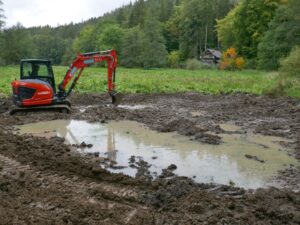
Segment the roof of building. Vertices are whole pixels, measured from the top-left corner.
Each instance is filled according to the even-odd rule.
[[[214,56],[218,58],[221,58],[222,54],[220,51],[213,49],[208,49],[206,50]]]

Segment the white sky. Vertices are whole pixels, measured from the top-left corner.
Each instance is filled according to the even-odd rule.
[[[76,23],[81,21],[86,20],[92,17],[97,17],[103,15],[103,14],[121,6],[130,3],[130,1],[134,2],[136,0],[3,0],[3,6],[2,6],[5,11],[4,13],[6,17],[6,27],[9,27],[19,22],[24,26],[27,27],[43,25],[49,25],[54,26],[66,24],[72,22]]]

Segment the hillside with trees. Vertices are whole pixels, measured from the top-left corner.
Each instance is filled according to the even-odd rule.
[[[300,3],[296,0],[192,0],[138,0],[97,18],[92,18],[85,22],[54,27],[49,26],[25,28],[20,24],[1,30],[1,38],[0,43],[1,47],[0,60],[1,64],[17,64],[21,58],[47,58],[57,65],[67,65],[77,53],[114,48],[118,53],[122,65],[126,67],[141,67],[145,68],[162,67],[180,67],[189,59],[200,59],[203,52],[209,48],[218,49],[224,51],[231,47],[235,48],[240,56],[245,57],[248,68],[256,68],[270,70],[278,69],[281,59],[287,56],[295,46],[300,45],[300,18]],[[4,18],[3,11],[0,11],[0,27],[3,27]]]
[[[53,28],[49,26],[28,28],[24,28],[20,23],[2,31],[2,45],[6,46],[1,52],[1,64],[17,64],[20,58],[48,58],[52,60],[54,64],[68,64],[76,53],[114,48],[118,51],[122,65],[129,67],[158,67],[167,66],[167,59],[169,54],[174,51],[180,51],[178,60],[184,60],[188,58],[199,57],[202,51],[209,47],[213,48],[217,48],[219,44],[215,28],[216,22],[215,18],[223,18],[235,4],[235,1],[229,0],[215,0],[211,1],[203,0],[194,0],[190,1],[184,0],[139,0],[132,4],[126,5],[102,16],[98,18],[94,18],[79,24],[70,24]]]

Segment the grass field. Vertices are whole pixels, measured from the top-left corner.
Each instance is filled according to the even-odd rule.
[[[276,85],[276,72],[268,72],[249,70],[232,72],[215,70],[203,70],[193,71],[177,69],[155,69],[151,70],[135,69],[118,68],[117,75],[117,87],[119,91],[126,93],[161,93],[190,92],[200,92],[212,94],[226,93],[243,92],[258,94],[263,94],[267,92]],[[105,68],[87,68],[84,72],[75,89],[78,92],[96,93],[105,92],[107,81]],[[11,92],[10,82],[19,76],[19,66],[7,66],[5,67],[0,67],[0,93],[8,96]],[[287,96],[296,97],[300,97],[300,86],[299,81],[293,81],[291,86],[285,91]],[[67,67],[55,66],[54,71],[57,83],[61,81],[66,72]]]

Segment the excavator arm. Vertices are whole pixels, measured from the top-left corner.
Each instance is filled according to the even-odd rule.
[[[108,51],[104,51],[92,52],[83,54],[79,54],[74,60],[70,66],[63,80],[58,87],[59,89],[58,96],[60,99],[64,99],[69,96],[72,91],[73,90],[82,74],[83,70],[91,65],[96,63],[106,61],[107,65],[108,92],[112,98],[113,104],[117,104],[121,101],[122,97],[119,93],[116,92],[115,87],[115,81],[117,61],[117,55],[115,50],[110,50]],[[66,90],[67,86],[72,79],[74,80],[68,90]]]

